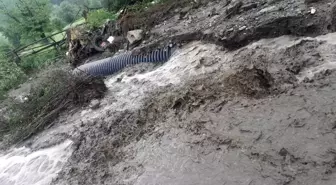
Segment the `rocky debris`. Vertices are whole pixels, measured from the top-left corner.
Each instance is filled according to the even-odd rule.
[[[136,43],[137,42],[141,41],[143,38],[144,31],[140,29],[136,30],[132,30],[127,32],[127,39],[130,45],[132,45]]]
[[[100,101],[96,99],[94,100],[92,100],[89,106],[90,108],[94,110],[99,108],[100,106]]]
[[[133,38],[133,36],[128,36],[129,31],[141,29],[147,35],[141,34],[142,37],[147,36],[148,31],[155,25],[163,22],[167,19],[176,16],[176,12],[171,10],[180,11],[181,16],[187,15],[191,10],[208,3],[208,0],[204,1],[196,2],[192,0],[181,0],[177,1],[169,1],[165,3],[159,3],[141,12],[138,11],[134,12],[126,8],[120,15],[116,21],[112,20],[108,20],[101,28],[88,32],[86,29],[82,30],[80,26],[68,31],[69,50],[67,54],[70,63],[75,67],[81,64],[85,60],[89,60],[95,57],[96,54],[106,53],[108,49],[108,55],[112,55],[120,50],[127,48],[128,49],[129,45],[136,44],[139,38],[139,33],[134,34],[137,38]],[[129,40],[131,44],[124,42],[117,42],[113,44],[109,43],[107,40],[110,36],[117,37],[123,36],[124,37],[123,41]]]
[[[306,5],[307,4],[312,3],[316,3],[322,1],[320,0],[305,0]]]
[[[208,15],[208,17],[211,17],[215,15],[218,15],[216,8],[213,8]]]
[[[328,21],[321,17],[311,18],[307,18],[304,16],[298,15],[300,16],[291,16],[279,17],[268,21],[262,22],[262,23],[250,28],[249,30],[243,33],[235,31],[236,32],[228,32],[224,33],[225,37],[222,37],[222,44],[226,47],[230,49],[235,49],[245,45],[249,43],[254,40],[257,40],[262,38],[266,38],[273,37],[290,34],[295,35],[316,35],[320,33],[327,33],[327,24],[319,24]],[[237,30],[241,32],[241,29]]]
[[[264,1],[250,1],[244,2],[240,0],[230,1],[220,1],[216,3],[203,4],[199,5],[193,1],[191,3],[186,0],[173,5],[165,7],[155,7],[162,10],[161,14],[157,17],[163,17],[160,22],[149,18],[146,14],[156,14],[159,12],[155,8],[143,14],[147,16],[137,16],[131,14],[125,15],[121,22],[125,23],[127,29],[122,29],[128,31],[133,29],[144,28],[147,30],[157,24],[153,30],[151,30],[148,38],[143,38],[142,47],[158,42],[164,41],[166,44],[172,38],[177,35],[200,31],[201,33],[207,30],[212,30],[212,35],[208,34],[201,38],[213,43],[221,45],[229,49],[236,49],[256,40],[290,34],[291,35],[299,35],[314,36],[327,33],[336,30],[335,17],[335,5],[328,3],[319,3],[322,1],[315,1],[312,9],[302,1],[289,2],[288,0]],[[166,12],[170,9],[173,9],[174,14]],[[219,11],[218,7],[222,8],[226,11]],[[201,9],[198,11],[193,11],[197,8]],[[208,19],[212,19],[209,24]],[[181,39],[180,42],[185,42]]]
[[[246,29],[247,27],[248,26],[243,26],[239,28],[239,31],[242,31]]]
[[[168,41],[176,35],[179,35],[198,31],[203,32],[207,30],[212,30],[211,40],[207,37],[201,39],[223,46],[229,49],[237,49],[253,41],[265,38],[277,37],[283,35],[287,35],[314,36],[328,33],[336,30],[335,26],[336,18],[333,14],[336,14],[335,5],[329,1],[322,3],[318,2],[314,4],[315,13],[311,15],[311,8],[302,1],[277,0],[267,2],[262,0],[258,1],[232,1],[226,7],[226,1],[218,1],[215,6],[211,2],[208,6],[200,7],[200,11],[188,11],[188,17],[198,17],[190,20],[178,19],[167,19],[164,24],[159,24],[155,29],[151,31],[151,41],[144,40],[142,47],[149,42],[154,42],[164,40]],[[211,12],[214,7],[216,7],[218,15],[214,16],[209,19]],[[225,11],[218,11],[217,7],[222,7]],[[243,29],[246,25],[248,29]],[[172,31],[167,32],[168,29]],[[199,12],[204,12],[203,14]]]
[[[251,9],[257,8],[258,7],[258,3],[254,2],[250,2],[252,3],[248,3],[241,6],[241,10],[243,11],[247,11]]]
[[[230,18],[235,15],[239,13],[240,8],[243,6],[243,2],[240,0],[236,0],[232,2],[231,2],[227,8],[226,10],[227,18]]]
[[[107,49],[110,53],[114,54],[118,52],[120,50],[124,48],[125,48],[125,44],[127,44],[127,39],[122,36],[114,36],[116,37],[112,37],[114,38],[109,40],[112,42],[108,42],[110,43],[106,45],[105,49]]]
[[[97,29],[88,31],[86,27],[82,25],[67,30],[67,40],[69,44],[69,48],[66,54],[69,61],[72,66],[76,67],[84,62],[83,61],[98,53],[103,53],[108,48],[114,48],[118,47],[117,49],[113,49],[113,51],[117,51],[125,46],[125,42],[121,43],[119,38],[121,34],[120,28],[117,26],[115,21],[108,20],[104,25]],[[110,37],[116,38],[112,47],[108,40]],[[110,47],[107,46],[110,45]]]
[[[191,6],[187,6],[187,7],[182,8],[179,13],[179,17],[182,18],[185,16],[186,16],[186,14],[193,8]]]

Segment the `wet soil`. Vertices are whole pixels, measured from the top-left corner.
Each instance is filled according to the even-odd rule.
[[[335,4],[332,0],[308,2],[303,0],[279,0],[275,1],[271,0],[250,0],[246,1],[236,0],[223,1],[217,0],[200,1],[200,6],[189,5],[184,8],[177,8],[174,15],[170,19],[166,19],[152,29],[149,39],[144,42],[142,47],[154,45],[157,47],[164,45],[172,41],[179,43],[183,43],[183,41],[198,40],[202,39],[208,42],[215,43],[229,49],[236,49],[263,38],[272,38],[284,35],[307,36],[316,36],[335,31]],[[317,12],[311,13],[313,8]],[[180,38],[181,34],[184,37]]]
[[[176,16],[151,29],[151,38],[140,47],[146,47],[152,44],[157,47],[168,42],[175,36],[177,42],[184,43],[167,63],[157,66],[135,66],[107,79],[106,84],[109,91],[97,110],[83,107],[81,111],[64,114],[55,122],[53,127],[30,141],[31,147],[37,149],[69,139],[74,141],[72,157],[52,184],[124,184],[157,184],[168,185],[208,184],[257,185],[261,184],[274,185],[334,185],[336,180],[336,124],[335,119],[336,59],[336,33],[319,36],[334,31],[335,3],[330,0],[313,2],[288,0],[270,1],[209,1],[207,5],[176,11]],[[312,14],[310,6],[316,8],[316,13]]]
[[[75,150],[66,167],[53,184],[273,184],[334,184],[336,179],[335,110],[335,87],[336,77],[334,61],[336,46],[333,42],[334,34],[313,38],[302,38],[287,36],[274,39],[261,40],[235,51],[221,51],[221,47],[198,42],[189,44],[177,51],[169,62],[142,74],[126,75],[127,71],[112,78],[107,82],[111,92],[99,110],[82,113],[80,123],[76,125],[71,134],[75,142]]]

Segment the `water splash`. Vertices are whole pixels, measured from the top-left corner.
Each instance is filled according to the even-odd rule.
[[[72,141],[68,140],[63,143],[52,147],[32,152],[31,149],[24,147],[15,149],[9,153],[3,156],[0,156],[0,185],[48,185],[61,169],[65,163],[72,153]]]

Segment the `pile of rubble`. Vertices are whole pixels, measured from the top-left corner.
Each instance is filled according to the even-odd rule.
[[[176,10],[183,11],[183,8],[186,4],[191,6],[192,10],[203,4],[209,0],[198,1],[188,0],[170,0],[163,3],[158,3],[140,12],[125,8],[120,13],[117,20],[109,20],[101,27],[95,30],[89,30],[83,25],[72,28],[68,30],[67,35],[69,45],[69,49],[67,55],[72,66],[76,67],[83,63],[84,60],[96,54],[108,52],[110,56],[121,50],[128,50],[137,47],[141,42],[141,41],[150,39],[153,35],[150,31],[153,27],[176,14]]]
[[[117,22],[109,20],[100,28],[92,31],[86,29],[84,25],[69,29],[67,33],[67,37],[69,45],[69,49],[67,53],[68,58],[71,65],[75,67],[81,64],[83,60],[93,55],[98,53],[109,52],[113,54],[117,52],[122,49],[127,49],[128,51],[129,46],[133,47],[142,40],[144,31],[140,29],[128,31],[126,34],[123,34]]]

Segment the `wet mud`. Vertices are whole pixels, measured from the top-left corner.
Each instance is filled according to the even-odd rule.
[[[170,61],[149,71],[127,75],[127,70],[108,80],[111,95],[97,112],[88,111],[74,130],[77,134],[74,154],[66,167],[53,184],[271,184],[333,184],[336,179],[336,169],[335,120],[334,107],[336,74],[334,68],[336,46],[333,40],[335,33],[315,38],[285,36],[273,39],[264,39],[235,51],[223,51],[217,46],[198,42],[189,44],[179,50]],[[107,106],[103,106],[107,102],[115,102]]]
[[[300,0],[261,1],[209,1],[204,5],[176,11],[176,15],[153,28],[149,39],[145,41],[141,47],[146,47],[152,44],[156,46],[169,41],[175,36],[176,40],[183,43],[168,62],[157,66],[142,65],[127,69],[105,80],[108,90],[106,97],[100,101],[98,108],[82,107],[81,111],[64,114],[55,122],[53,127],[30,141],[30,147],[37,149],[58,143],[66,139],[73,140],[73,154],[52,184],[63,185],[90,184],[147,185],[153,184],[169,185],[222,184],[235,185],[257,185],[261,184],[274,185],[334,185],[336,180],[336,119],[335,115],[336,63],[336,34],[331,32],[335,31],[335,4],[332,0],[311,2]],[[316,8],[316,12],[312,15],[311,7]]]

